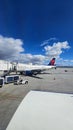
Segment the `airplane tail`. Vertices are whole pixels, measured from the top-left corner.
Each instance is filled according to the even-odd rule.
[[[52,58],[52,59],[48,65],[50,65],[54,66],[55,64],[55,58]]]

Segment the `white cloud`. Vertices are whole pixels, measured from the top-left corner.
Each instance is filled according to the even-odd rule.
[[[68,60],[70,59],[65,60],[61,58],[62,59],[58,59],[57,61],[57,65],[64,66],[73,66],[73,60]]]
[[[16,39],[12,38],[4,37],[0,35],[0,59],[5,60],[15,61],[19,62],[30,63],[37,64],[41,64],[45,58],[45,56],[41,55],[33,55],[28,53],[26,54],[22,53],[24,52],[24,48],[22,47],[23,43],[21,39]]]
[[[23,41],[20,39],[16,39],[12,38],[4,37],[0,35],[0,59],[5,60],[15,61],[20,62],[28,63],[39,64],[48,63],[48,59],[49,61],[52,57],[59,58],[60,58],[60,56],[63,52],[65,50],[70,48],[70,47],[67,41],[63,42],[59,42],[55,43],[51,46],[49,45],[45,46],[47,44],[44,44],[44,49],[45,51],[44,55],[40,54],[41,55],[33,55],[28,53],[26,54],[24,53],[25,49],[23,47]],[[69,63],[73,64],[73,60],[72,60],[68,62],[66,61],[64,61],[64,63]],[[46,42],[49,42],[49,40],[55,40],[55,38],[51,38],[48,40],[46,40]],[[62,62],[63,63],[63,59]]]
[[[23,42],[19,39],[10,38],[4,37],[0,35],[0,59],[8,59],[12,57],[16,56],[25,50],[22,48]]]
[[[44,47],[45,52],[46,56],[48,56],[49,58],[56,57],[54,58],[59,58],[61,54],[62,54],[64,50],[71,48],[70,47],[67,41],[63,42],[59,42],[55,43],[51,46],[49,45]]]
[[[48,44],[50,44],[48,43],[52,41],[53,42],[57,40],[54,36],[53,38],[49,38],[48,40],[43,41],[41,45],[40,46],[42,47]]]
[[[41,55],[37,55],[27,54],[19,54],[18,57],[15,57],[14,60],[17,61],[25,63],[29,63],[38,64],[42,64],[43,61],[44,63],[45,56]]]

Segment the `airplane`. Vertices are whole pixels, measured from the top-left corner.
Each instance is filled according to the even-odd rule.
[[[18,63],[16,68],[17,70],[18,73],[19,71],[21,75],[31,76],[36,75],[46,70],[53,69],[51,68],[56,68],[55,63],[55,58],[52,58],[52,59],[48,65],[35,65],[29,64],[31,65],[27,64],[29,65],[26,64],[22,64]]]
[[[14,62],[0,61],[0,71],[1,71],[5,72],[0,76],[4,77],[8,75],[12,72],[17,72],[15,73],[19,72],[21,75],[32,76],[36,75],[46,70],[48,70],[52,68],[56,68],[55,63],[55,58],[52,58],[52,59],[48,65],[34,65],[30,64],[18,63]]]

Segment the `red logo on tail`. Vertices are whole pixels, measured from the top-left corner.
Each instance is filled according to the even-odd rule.
[[[54,65],[55,63],[55,58],[54,58],[50,61],[49,65]]]

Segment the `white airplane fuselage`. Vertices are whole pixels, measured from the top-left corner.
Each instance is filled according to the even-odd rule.
[[[31,70],[35,70],[40,69],[40,70],[44,69],[44,70],[53,68],[55,66],[42,65],[36,65],[24,64],[20,64],[20,62],[17,66],[17,71],[22,71]]]
[[[21,72],[26,74],[27,75],[32,75],[37,74],[43,71],[48,70],[52,68],[56,68],[55,67],[54,65],[37,65],[29,64],[19,63],[4,61],[0,60],[0,71],[15,71],[16,69],[17,72]]]

